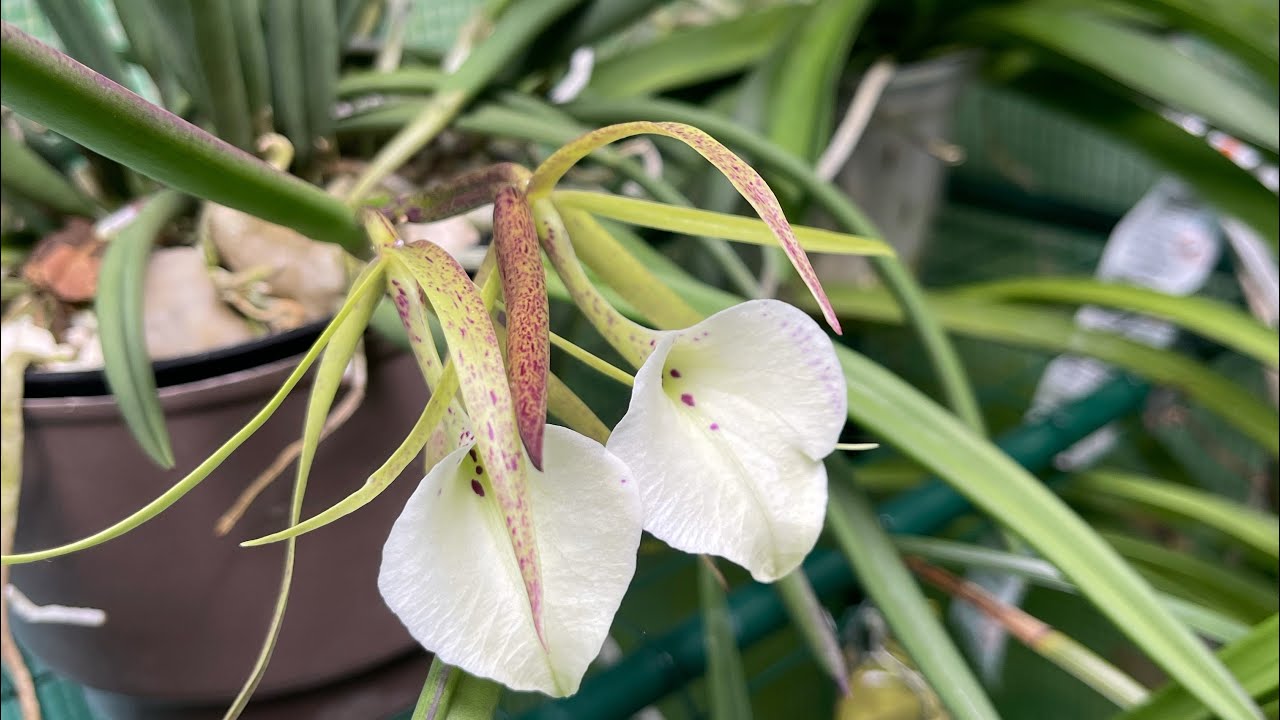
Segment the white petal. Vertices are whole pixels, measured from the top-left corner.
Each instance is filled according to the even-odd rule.
[[[530,469],[529,485],[535,536],[542,563],[544,648],[535,632],[521,576],[492,493],[482,484],[483,497],[472,488],[476,465],[468,458],[469,444],[450,454],[427,475],[394,525],[383,554],[378,584],[384,599],[418,642],[445,662],[519,690],[537,690],[557,697],[572,694],[605,640],[613,618],[634,573],[641,523],[640,503],[633,478],[626,466],[599,444],[562,427],[548,426],[544,438],[544,473]]]
[[[638,479],[645,513],[645,529],[679,550],[722,556],[748,569],[757,580],[771,582],[793,570],[811,550],[822,528],[826,502],[826,472],[820,460],[833,450],[846,419],[847,399],[844,380],[831,341],[817,323],[801,311],[777,300],[757,300],[727,309],[688,329],[665,335],[637,374],[630,407],[608,441],[608,447],[630,467]]]

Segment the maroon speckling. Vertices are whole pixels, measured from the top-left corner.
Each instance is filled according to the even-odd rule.
[[[672,368],[670,371],[670,376],[673,378],[680,378],[681,374],[678,369]]]
[[[691,407],[695,406],[695,402],[694,398],[691,394],[687,393],[683,393],[680,397],[681,401],[686,405]]]
[[[472,479],[470,483],[472,491],[479,497],[484,497],[485,493],[484,489],[481,483],[477,479]]]
[[[710,424],[709,429],[713,431],[719,430],[719,424],[714,422]]]
[[[478,455],[476,450],[474,447],[468,451],[468,455],[473,462],[478,462]]]
[[[478,475],[482,475],[484,474],[484,470],[483,466],[477,465],[475,469],[476,469],[476,474]]]

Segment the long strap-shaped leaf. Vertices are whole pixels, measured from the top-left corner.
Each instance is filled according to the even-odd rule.
[[[10,108],[89,148],[172,187],[294,229],[317,240],[336,242],[357,256],[368,253],[363,232],[352,211],[322,190],[281,172],[155,105],[43,44],[6,22],[0,28],[0,98]]]
[[[220,137],[242,149],[251,149],[254,138],[250,108],[242,71],[231,2],[193,3],[191,8],[195,25],[195,45],[203,75],[209,87],[211,103],[207,110]]]
[[[340,386],[345,369],[357,349],[380,297],[377,293],[367,293],[356,297],[350,314],[338,327],[326,349],[313,381],[305,416],[301,451],[297,463],[297,472],[289,509],[289,525],[295,525],[299,522],[308,479],[332,404]],[[286,544],[282,575],[277,598],[264,642],[254,666],[242,689],[224,715],[224,720],[235,720],[247,705],[268,668],[286,611],[293,577],[296,555],[296,538],[290,538]]]
[[[152,246],[162,227],[184,207],[185,197],[173,191],[163,191],[142,202],[133,220],[108,244],[100,270],[95,306],[99,324],[99,334],[105,360],[105,376],[126,424],[145,452],[160,466],[170,468],[175,462],[158,396],[144,329],[144,295],[146,271]]]
[[[775,195],[760,175],[737,155],[706,133],[692,126],[673,122],[641,122],[615,125],[593,131],[556,151],[536,169],[527,189],[529,198],[535,201],[546,197],[570,168],[597,148],[638,134],[652,134],[676,139],[691,147],[720,171],[740,193],[767,225],[820,306],[829,325],[839,334],[839,322],[804,251],[801,247]]]
[[[1276,648],[1280,638],[1280,616],[1274,615],[1253,628],[1248,635],[1233,642],[1220,650],[1217,655],[1254,697],[1263,697],[1276,691],[1280,668]],[[1123,715],[1119,720],[1204,720],[1213,716],[1211,710],[1200,703],[1185,686],[1171,685],[1153,695],[1147,703]]]
[[[61,212],[92,217],[98,213],[95,203],[46,162],[22,141],[14,137],[6,130],[0,133],[0,185]]]
[[[1217,127],[1274,152],[1280,151],[1280,132],[1277,128],[1276,108],[1225,73],[1217,72],[1176,49],[1172,42],[1075,8],[1061,9],[1045,5],[1020,4],[990,9],[973,19],[984,30],[1002,30],[1072,62],[1077,63],[1168,106],[1204,117]]]
[[[1275,515],[1200,489],[1130,473],[1112,470],[1094,470],[1074,477],[1067,489],[1076,501],[1105,506],[1108,501],[1120,501],[1127,510],[1135,505],[1193,520],[1197,524],[1215,529],[1269,556],[1273,560],[1280,560],[1280,519]]]
[[[651,42],[610,55],[593,69],[588,90],[597,97],[630,97],[653,94],[725,76],[757,62],[773,48],[799,13],[807,9],[791,4],[775,4],[722,21],[680,29]],[[715,48],[715,52],[707,52],[707,48]]]
[[[929,304],[944,326],[953,332],[1057,352],[1071,352],[1093,356],[1158,382],[1177,388],[1202,404],[1274,454],[1280,451],[1280,418],[1274,410],[1240,386],[1201,364],[1179,353],[1152,347],[1109,333],[1078,329],[1069,317],[1048,311],[1002,304],[968,301],[952,298],[948,301],[934,301]],[[843,316],[883,322],[899,322],[903,316],[884,293],[835,287],[830,294],[835,305]]]
[[[999,717],[986,694],[932,610],[925,596],[904,565],[865,497],[851,485],[847,472],[840,472],[831,482],[828,521],[840,545],[870,596],[876,601],[877,605],[951,714],[959,720]],[[828,459],[828,467],[835,469],[847,470],[839,458]]]
[[[1256,707],[1221,663],[1164,606],[1147,583],[1092,529],[1042,484],[991,443],[965,426],[961,421],[882,366],[848,348],[835,348],[846,377],[850,419],[868,429],[873,435],[894,446],[943,479],[998,522],[1016,533],[1070,578],[1091,601],[1158,664],[1222,717],[1232,720],[1260,717]],[[685,295],[701,312],[711,313],[728,305],[726,301],[700,302]]]
[[[525,588],[535,629],[542,638],[541,612],[542,592],[540,563],[526,484],[525,457],[516,426],[515,411],[494,329],[481,294],[466,273],[444,249],[431,243],[420,242],[384,250],[390,262],[400,264],[412,275],[426,295],[441,322],[451,358],[458,372],[462,396],[473,425],[477,449],[503,515],[503,520]]]
[[[1272,367],[1280,366],[1280,334],[1239,309],[1210,298],[1175,296],[1136,286],[1106,282],[1090,278],[1044,277],[1025,277],[1004,279],[956,288],[955,293],[981,298],[1041,302],[1099,305],[1161,317],[1206,338],[1214,340]]]
[[[722,580],[711,558],[703,556],[698,568],[698,585],[701,614],[705,629],[703,641],[706,647],[707,665],[707,682],[711,720],[751,720],[752,714],[743,662],[736,643],[732,619],[727,603],[725,590],[720,584]]]
[[[368,293],[377,293],[382,285],[383,261],[377,261],[366,268],[354,284],[345,303],[265,406],[225,443],[187,475],[154,500],[122,520],[103,530],[76,541],[44,550],[3,556],[3,564],[17,564],[49,559],[90,548],[120,536],[145,523],[176,502],[197,486],[272,416],[287,396],[303,377],[341,325],[352,312],[356,301]]]

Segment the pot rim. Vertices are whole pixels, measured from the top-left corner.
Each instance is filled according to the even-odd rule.
[[[330,321],[325,318],[285,332],[266,335],[243,343],[216,348],[205,352],[160,360],[151,363],[158,389],[199,382],[254,369],[304,354]],[[28,371],[24,376],[24,400],[82,397],[111,396],[103,368],[87,370],[61,371]]]

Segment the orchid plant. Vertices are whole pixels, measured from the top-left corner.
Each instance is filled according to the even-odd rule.
[[[704,319],[627,255],[595,216],[662,210],[649,203],[598,193],[557,191],[557,183],[576,162],[603,145],[639,133],[653,133],[684,141],[719,169],[763,218],[743,224],[744,219],[685,209],[680,217],[730,238],[779,244],[837,332],[839,325],[805,255],[805,246],[828,252],[887,254],[887,246],[875,241],[789,225],[768,185],[751,167],[704,132],[683,124],[635,122],[595,130],[554,153],[533,171],[507,162],[473,172],[420,195],[372,201],[361,213],[373,254],[338,314],[266,410],[192,475],[137,514],[91,537],[51,550],[7,556],[6,563],[50,558],[94,545],[142,524],[190,490],[264,421],[323,349],[324,354],[309,405],[292,527],[244,545],[286,541],[330,523],[371,501],[425,449],[430,468],[394,525],[384,551],[378,584],[387,603],[417,640],[442,662],[515,689],[564,696],[575,692],[589,664],[598,654],[633,575],[642,529],[686,552],[725,557],[767,583],[791,574],[813,547],[823,526],[827,494],[824,457],[834,451],[847,415],[845,381],[831,339],[815,320],[791,305],[770,298],[745,302]],[[393,303],[432,396],[404,442],[360,489],[324,512],[303,521],[296,512],[302,486],[340,374],[377,307],[380,287]],[[611,433],[549,370],[552,341],[634,387],[629,410]],[[492,203],[494,242],[474,279],[445,249],[428,241],[404,242],[396,224],[441,219]],[[551,333],[545,255],[574,305],[636,371],[635,378]],[[609,254],[630,280],[619,289],[661,327],[651,330],[623,314],[579,262],[575,249]],[[433,327],[438,327],[448,353],[440,356]],[[547,425],[549,410],[571,426]]]

